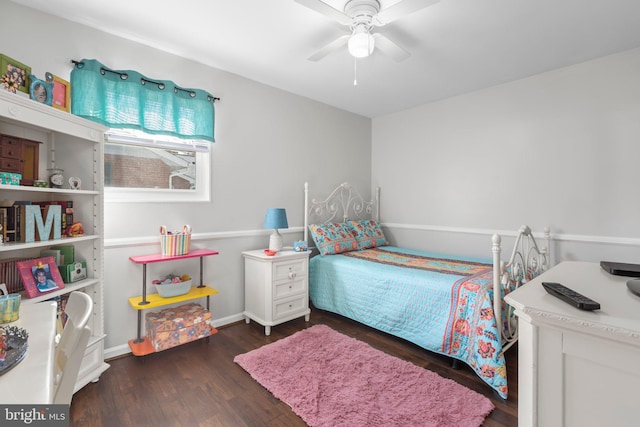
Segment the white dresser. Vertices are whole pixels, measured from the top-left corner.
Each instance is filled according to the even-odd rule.
[[[280,251],[275,256],[267,256],[262,249],[242,253],[245,259],[245,309],[243,313],[248,324],[252,319],[265,327],[265,335],[270,335],[272,326],[303,316],[307,322],[310,316],[308,286],[308,264],[309,252]]]
[[[598,263],[580,262],[563,262],[556,266],[507,296],[505,300],[514,307],[519,318],[518,401],[518,414],[519,426],[538,426],[543,427],[640,426],[640,298],[627,289],[626,282],[631,278],[611,275],[603,270]],[[582,311],[547,293],[541,285],[543,281],[560,283],[600,303],[601,309],[594,311]]]

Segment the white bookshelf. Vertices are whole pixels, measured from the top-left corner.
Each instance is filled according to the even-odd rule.
[[[19,95],[0,90],[0,133],[42,143],[39,152],[38,175],[39,180],[47,180],[47,169],[54,167],[64,170],[65,180],[63,188],[40,188],[28,186],[0,185],[0,200],[61,201],[74,201],[74,221],[80,221],[85,231],[85,236],[27,243],[5,243],[0,246],[0,261],[17,258],[27,259],[40,257],[40,251],[55,245],[74,245],[76,260],[85,260],[87,267],[87,279],[65,285],[64,288],[30,299],[23,295],[22,304],[34,304],[78,290],[90,295],[94,303],[94,309],[90,324],[92,334],[81,367],[75,391],[92,381],[97,381],[102,373],[110,366],[104,362],[103,265],[104,256],[103,231],[103,200],[104,162],[103,147],[105,127]],[[67,181],[71,176],[81,178],[81,190],[71,189]]]

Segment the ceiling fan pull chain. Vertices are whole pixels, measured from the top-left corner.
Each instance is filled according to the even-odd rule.
[[[354,57],[354,87],[357,86],[357,58]]]

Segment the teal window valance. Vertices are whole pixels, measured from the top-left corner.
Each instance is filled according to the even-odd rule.
[[[218,99],[204,90],[181,88],[171,81],[150,79],[135,71],[127,70],[113,70],[92,59],[84,59],[80,61],[74,61],[75,66],[71,73],[71,113],[98,122],[110,128],[135,129],[150,134],[173,136],[182,139],[214,141],[214,130],[215,116],[214,101]]]

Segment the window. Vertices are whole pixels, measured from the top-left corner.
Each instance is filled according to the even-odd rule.
[[[119,129],[108,132],[104,150],[104,169],[105,199],[110,202],[137,202],[206,201],[210,200],[209,172],[210,166],[210,143],[203,141],[188,141],[161,136],[145,134],[137,131]]]
[[[105,200],[110,202],[123,201],[141,202],[210,201],[209,171],[210,167],[210,146],[214,141],[215,108],[213,103],[219,99],[204,90],[180,87],[170,80],[151,79],[134,70],[114,70],[93,59],[74,61],[75,66],[71,73],[71,112],[75,115],[100,123],[110,129],[105,146]]]

